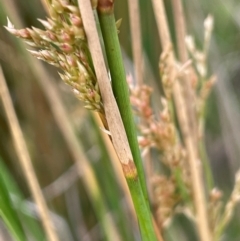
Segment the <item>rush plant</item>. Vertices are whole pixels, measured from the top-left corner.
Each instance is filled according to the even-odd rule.
[[[235,206],[239,200],[240,194],[240,181],[239,174],[236,175],[235,187],[229,200],[225,206],[221,203],[222,192],[215,187],[204,144],[204,137],[205,115],[207,99],[216,80],[215,75],[209,75],[207,59],[214,22],[212,16],[208,16],[204,23],[204,38],[202,47],[196,47],[194,38],[186,33],[184,14],[181,0],[172,0],[172,4],[176,36],[176,47],[171,38],[166,11],[162,0],[152,0],[162,51],[159,60],[159,76],[161,80],[160,84],[162,91],[157,109],[152,106],[152,99],[153,89],[144,77],[145,67],[143,62],[137,58],[143,58],[141,46],[140,14],[137,0],[129,0],[132,45],[135,67],[135,78],[131,75],[126,75],[118,35],[121,30],[120,21],[116,21],[114,13],[114,0],[100,0],[96,1],[84,0],[73,1],[69,0],[45,0],[44,4],[49,15],[46,20],[38,19],[44,28],[32,28],[16,29],[9,19],[5,28],[12,34],[21,39],[29,46],[28,50],[33,56],[58,68],[61,79],[69,86],[76,97],[83,102],[85,108],[97,114],[101,121],[106,135],[118,158],[114,160],[120,163],[120,168],[116,171],[123,173],[131,196],[138,222],[142,240],[147,241],[168,240],[164,235],[172,219],[179,213],[184,214],[195,225],[200,241],[216,241],[220,239],[226,226],[230,220]],[[107,239],[113,240],[114,234],[108,234],[108,227],[111,223],[104,218],[106,208],[94,176],[91,171],[87,171],[93,184],[93,188],[86,182],[94,207]],[[46,227],[51,224],[42,218],[49,240],[58,240],[57,235]],[[19,240],[25,240],[23,229],[15,229],[14,236],[19,235]],[[33,196],[37,199],[36,189],[40,192],[40,187],[32,187]],[[9,220],[1,205],[2,213],[6,222]],[[158,152],[155,156],[151,155],[151,150]],[[46,205],[43,201],[37,205]],[[5,92],[2,87],[2,98]],[[110,229],[116,229],[113,224]],[[8,225],[12,231],[12,225]],[[45,206],[43,212],[47,211]]]

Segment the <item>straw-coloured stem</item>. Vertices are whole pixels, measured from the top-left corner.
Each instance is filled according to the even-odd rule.
[[[136,81],[139,85],[143,83],[143,74],[144,72],[143,67],[144,69],[143,62],[142,45],[141,40],[142,42],[141,31],[140,13],[139,4],[139,0],[128,0],[129,16],[130,20],[131,40],[132,49],[133,55],[134,69],[135,71]]]
[[[27,148],[25,140],[22,132],[15,112],[13,106],[11,99],[1,67],[0,68],[0,92],[2,99],[4,108],[7,116],[11,131],[12,136],[18,157],[28,184],[31,192],[39,210],[39,214],[41,218],[42,223],[47,235],[49,241],[58,241],[58,238],[53,226],[47,206],[43,196],[35,173],[32,164]]]
[[[186,104],[184,100],[182,87],[177,79],[173,86],[173,93],[175,101],[176,109],[179,122],[187,152],[192,181],[192,188],[194,196],[194,201],[197,217],[197,225],[201,241],[211,241],[211,236],[208,224],[208,220],[206,206],[206,202],[204,194],[204,189],[202,180],[201,175],[201,168],[197,150],[195,144],[194,138],[191,133],[190,125],[187,112]],[[169,44],[171,47],[171,40],[167,22],[166,13],[165,13],[163,1],[157,0],[152,0],[156,20],[159,32],[159,36],[164,49],[168,48]],[[175,58],[172,52],[169,63],[172,67],[172,72],[173,70],[172,76],[176,76],[176,71],[174,67],[175,63]]]
[[[188,54],[185,42],[186,33],[186,29],[183,8],[181,1],[182,0],[172,0],[172,2],[174,17],[175,27],[177,39],[177,45],[178,55],[179,59],[182,64],[186,63],[188,60]],[[190,76],[188,75],[183,78],[182,77],[181,83],[183,87],[185,103],[186,103],[187,112],[191,125],[191,130],[192,134],[195,139],[196,142],[197,140],[197,127],[196,112],[194,103],[195,99],[194,92],[191,86]]]
[[[200,155],[202,159],[204,169],[206,176],[209,192],[213,187],[213,179],[206,152],[205,147],[203,141],[203,137],[198,136],[197,120],[196,115],[195,105],[196,101],[196,97],[190,83],[190,76],[186,75],[182,80],[183,89],[184,93],[185,101],[188,112],[189,119],[191,124],[192,134],[196,140],[196,146],[199,141],[199,149]],[[184,11],[181,0],[172,0],[172,2],[174,17],[175,27],[177,39],[177,46],[179,58],[182,64],[186,63],[189,57],[188,55],[187,48],[185,43],[186,33],[186,27],[184,15]],[[190,67],[190,75],[194,70]],[[193,103],[192,105],[188,103]],[[200,142],[199,139],[200,138]]]
[[[90,51],[92,55],[94,65],[103,101],[104,107],[105,112],[108,124],[111,134],[113,144],[120,160],[122,164],[127,165],[131,162],[133,162],[131,151],[128,143],[126,134],[116,102],[112,91],[109,78],[107,72],[103,57],[100,43],[95,24],[95,22],[90,3],[86,1],[79,0],[80,10],[88,41]],[[133,174],[135,171],[133,168]],[[87,8],[90,7],[90,9]]]

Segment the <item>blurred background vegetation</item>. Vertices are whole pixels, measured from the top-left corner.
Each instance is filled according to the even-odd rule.
[[[53,219],[62,240],[106,240],[99,225],[99,221],[82,179],[78,174],[74,163],[73,156],[54,118],[50,104],[41,83],[41,77],[29,62],[27,54],[17,40],[2,27],[7,24],[7,15],[17,28],[35,26],[41,28],[37,18],[45,19],[46,14],[40,0],[0,0],[0,61],[28,147],[38,179],[52,213]],[[206,136],[206,146],[210,158],[215,184],[218,188],[224,191],[224,201],[229,197],[234,183],[234,174],[239,169],[240,157],[240,61],[240,2],[236,0],[184,0],[185,13],[187,26],[187,32],[196,38],[197,45],[201,47],[203,36],[203,22],[209,13],[214,17],[215,25],[209,55],[209,72],[217,74],[217,82],[209,99],[207,107]],[[114,171],[107,151],[102,139],[98,125],[90,114],[72,94],[59,78],[56,69],[42,63],[52,83],[60,94],[62,102],[77,136],[79,144],[83,149],[89,163],[93,169],[99,183],[101,191],[107,206],[107,215],[112,216],[119,230],[122,241],[140,240],[139,232],[129,213],[129,207],[126,202],[122,189],[115,177]],[[0,101],[0,182],[5,182],[9,193],[16,196],[16,200],[25,200],[23,204],[16,203],[15,207],[18,211],[18,218],[22,221],[27,219],[34,224],[33,228],[36,240],[44,240],[43,235],[36,208],[31,201],[30,193],[16,155],[2,103]],[[148,73],[145,82],[155,87],[157,99],[161,91],[159,77],[158,62],[161,51],[151,1],[141,0],[141,20],[145,61]],[[127,72],[133,73],[128,11],[126,0],[116,0],[115,8],[116,18],[123,18],[119,36],[124,56]],[[189,232],[191,224],[184,216],[179,216],[173,222],[165,236],[167,240],[197,240],[194,230]],[[240,208],[237,207],[234,218],[228,227],[222,241],[238,241],[240,237]],[[173,19],[170,1],[165,1],[167,11],[173,39],[175,39],[173,28]],[[0,240],[11,240],[5,227],[0,218]],[[23,225],[27,226],[27,221]]]

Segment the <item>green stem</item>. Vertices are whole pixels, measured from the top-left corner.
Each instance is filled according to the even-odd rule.
[[[130,103],[128,86],[126,80],[126,76],[122,59],[121,52],[113,10],[113,6],[111,6],[111,1],[103,0],[99,1],[98,12],[99,19],[105,47],[109,67],[111,75],[113,92],[119,109],[126,132],[128,140],[136,167],[138,175],[127,175],[125,172],[125,177],[127,181],[138,218],[143,241],[156,241],[157,239],[152,222],[152,218],[150,210],[143,166],[140,151],[138,146],[136,129]]]
[[[210,162],[208,156],[207,152],[206,154],[206,149],[205,145],[204,140],[200,140],[199,143],[199,149],[202,162],[204,170],[206,176],[208,191],[210,191],[212,190],[214,186],[214,182],[210,166]]]
[[[206,111],[206,99],[203,108],[202,106],[202,111],[200,116],[199,119],[199,126],[201,127],[201,131],[200,136],[201,134],[201,139],[199,140],[198,149],[199,147],[200,158],[201,158],[204,171],[206,178],[207,183],[208,193],[214,188],[214,182],[213,175],[211,170],[210,161],[207,152],[204,138],[205,130]]]
[[[111,75],[113,92],[122,118],[133,157],[138,173],[141,185],[146,202],[148,203],[148,197],[143,166],[140,152],[137,140],[137,136],[136,129],[130,103],[129,96],[129,91],[128,86],[126,80],[126,76],[121,53],[115,21],[114,15],[112,11],[103,11],[99,10],[98,13],[100,23],[107,56],[108,62],[109,67]]]
[[[156,235],[152,224],[152,219],[149,207],[146,203],[144,197],[142,190],[141,185],[139,178],[133,177],[126,178],[131,194],[131,195],[134,205],[138,219],[142,238],[142,241],[157,241]]]

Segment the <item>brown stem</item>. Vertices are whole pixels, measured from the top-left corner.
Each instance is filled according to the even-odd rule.
[[[129,164],[129,162],[133,162],[132,154],[129,146],[128,141],[124,127],[121,118],[116,101],[113,94],[110,82],[106,68],[100,43],[91,7],[90,10],[92,12],[86,12],[82,10],[89,9],[89,2],[84,0],[79,0],[80,9],[83,21],[84,26],[88,26],[85,29],[88,41],[89,48],[92,55],[93,60],[98,81],[104,105],[104,108],[106,116],[114,147],[122,164]],[[99,1],[99,4],[107,2],[111,1]]]
[[[181,64],[185,64],[188,59],[188,54],[187,49],[185,44],[186,28],[184,16],[184,12],[181,0],[172,0],[173,11],[177,40],[177,46],[179,57]],[[197,124],[195,106],[195,101],[196,97],[194,96],[194,92],[191,86],[191,76],[187,75],[188,76],[185,76],[181,79],[184,92],[184,97],[188,114],[189,121],[191,125],[191,132],[194,137],[197,145]],[[190,74],[193,72],[192,68],[190,68]]]
[[[143,72],[144,74],[143,67],[143,60],[142,49],[142,45],[141,41],[142,41],[141,35],[140,18],[140,13],[138,0],[128,0],[129,14],[130,22],[131,38],[131,42],[133,55],[134,65],[136,80],[138,84],[142,84],[143,82]]]
[[[58,241],[58,238],[54,228],[54,226],[51,220],[49,211],[36,176],[32,163],[23,134],[18,121],[13,105],[10,95],[2,70],[0,65],[0,95],[2,98],[3,104],[10,127],[13,140],[19,160],[21,165],[30,190],[37,205],[39,209],[39,214],[45,231],[49,241]]]

